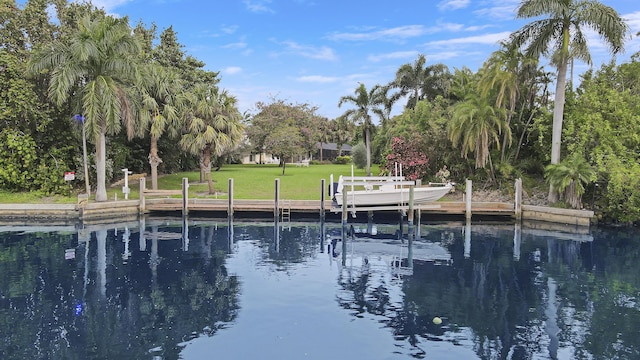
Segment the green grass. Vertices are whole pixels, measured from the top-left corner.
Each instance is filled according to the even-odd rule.
[[[283,176],[282,169],[276,165],[225,165],[218,171],[211,172],[217,195],[209,195],[207,182],[199,183],[199,171],[177,173],[158,177],[158,188],[162,190],[174,190],[181,189],[182,178],[187,177],[190,183],[189,192],[189,198],[227,198],[229,178],[234,178],[234,199],[273,199],[275,195],[275,179],[280,179],[280,199],[301,200],[320,200],[321,179],[325,179],[325,194],[330,178],[330,174],[334,174],[334,182],[338,179],[339,175],[351,175],[351,165],[342,165],[328,164],[326,165],[311,165],[307,167],[299,167],[288,165]],[[0,191],[0,203],[76,203],[78,192],[72,193],[71,197],[65,196],[44,197],[35,193],[12,193]],[[107,187],[108,200],[116,199],[123,201],[122,186]],[[131,192],[128,199],[139,199],[139,184],[136,182],[129,185]],[[366,175],[364,169],[354,169],[354,173],[357,177]],[[377,174],[380,169],[376,166],[372,166],[372,174]],[[151,188],[151,180],[148,176],[146,180],[147,189]]]
[[[70,196],[61,195],[49,196],[43,196],[42,194],[35,192],[22,192],[16,193],[0,190],[0,202],[3,203],[28,204],[49,203],[77,203],[77,193],[71,192]]]

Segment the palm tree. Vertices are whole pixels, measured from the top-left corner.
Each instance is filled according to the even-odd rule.
[[[157,190],[158,165],[163,162],[158,153],[158,140],[167,132],[172,136],[177,136],[180,125],[178,120],[180,120],[179,99],[175,90],[182,88],[175,73],[175,72],[156,64],[149,64],[143,69],[140,83],[142,100],[142,107],[139,114],[140,125],[138,129],[149,132],[150,140],[150,150],[148,158],[151,169],[152,189]]]
[[[186,117],[188,121],[188,131],[182,137],[180,141],[182,148],[191,153],[200,156],[200,165],[207,178],[210,194],[215,193],[211,176],[211,164],[212,156],[218,157],[238,144],[242,139],[243,133],[242,116],[236,105],[237,100],[225,91],[220,92],[217,87],[199,83],[188,96],[186,107]]]
[[[503,41],[500,49],[492,53],[490,57],[484,65],[484,70],[479,81],[479,88],[482,96],[487,96],[491,90],[497,91],[496,96],[495,106],[499,108],[508,106],[506,114],[506,126],[510,128],[512,118],[514,116],[517,102],[520,95],[520,86],[523,82],[522,75],[524,69],[528,69],[529,65],[535,64],[535,60],[524,57],[519,48]],[[508,140],[506,131],[503,135],[501,154],[501,161],[504,161]]]
[[[37,52],[29,64],[29,73],[37,74],[45,70],[50,70],[49,96],[59,107],[71,98],[79,106],[86,121],[87,131],[94,136],[96,149],[97,188],[95,201],[106,201],[106,134],[118,134],[124,122],[129,138],[134,137],[133,109],[128,90],[136,76],[137,68],[135,56],[140,52],[139,44],[133,35],[126,18],[117,19],[109,16],[95,20],[85,17],[78,23],[78,29],[67,42],[58,42]]]
[[[563,161],[557,164],[550,164],[545,169],[545,177],[548,183],[553,186],[561,197],[567,200],[569,204],[575,209],[582,208],[582,196],[585,191],[584,185],[592,181],[594,177],[595,173],[593,169],[584,158],[578,155],[575,155],[570,158]]]
[[[371,176],[371,138],[370,140],[371,128],[374,126],[372,122],[371,113],[378,115],[382,120],[384,117],[384,110],[380,108],[384,103],[382,87],[378,85],[375,86],[368,92],[364,84],[360,83],[353,95],[341,96],[338,106],[340,107],[345,103],[351,103],[356,106],[356,109],[349,109],[342,116],[349,118],[356,123],[361,123],[363,127],[367,161],[366,170],[368,176]]]
[[[614,9],[595,0],[524,0],[518,5],[517,18],[540,18],[528,24],[512,34],[511,39],[517,47],[526,45],[526,55],[537,58],[543,55],[550,56],[553,63],[557,69],[557,78],[554,105],[552,133],[551,165],[560,163],[561,138],[568,64],[574,59],[582,60],[590,64],[591,59],[583,29],[594,29],[609,47],[612,54],[620,52],[623,48],[623,42],[628,32],[628,27],[624,21]],[[553,202],[557,201],[556,193],[551,187],[548,199]]]
[[[414,109],[418,101],[426,98],[433,99],[438,95],[445,95],[449,90],[449,71],[445,64],[437,64],[429,66],[425,66],[426,58],[424,54],[420,54],[413,64],[408,63],[403,65],[397,70],[394,82],[391,84],[400,89],[401,96],[408,96],[406,108]]]
[[[491,105],[486,98],[472,93],[466,96],[466,100],[455,105],[452,121],[448,125],[449,137],[453,144],[461,143],[460,147],[462,156],[466,159],[469,152],[475,152],[475,164],[476,168],[484,168],[489,162],[492,180],[496,181],[490,153],[491,144],[495,142],[499,148],[499,135],[503,132],[507,132],[510,139],[510,129],[506,126],[504,109],[496,108]]]

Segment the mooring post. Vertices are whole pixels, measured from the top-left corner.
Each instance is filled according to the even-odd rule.
[[[347,187],[344,187],[343,191],[342,202],[342,230],[343,242],[346,238],[347,222],[348,218],[347,199],[348,195],[347,194]]]
[[[139,186],[140,188],[139,193],[140,191],[139,198],[139,213],[141,214],[145,212],[146,205],[145,196],[145,192],[146,184],[145,179],[143,176],[140,180]]]
[[[274,217],[277,219],[279,216],[279,208],[280,188],[280,179],[276,177],[275,182],[275,197],[274,202],[275,200],[274,207]]]
[[[320,215],[321,219],[324,219],[325,215],[325,190],[324,192],[326,182],[325,179],[321,179],[321,184],[320,211]]]
[[[229,178],[228,181],[228,217],[232,217],[233,215],[234,208],[233,204],[234,180],[233,178]]]
[[[333,174],[330,175],[329,184],[329,195],[330,199],[333,199],[333,186],[334,178]]]
[[[189,183],[188,178],[184,177],[183,179],[182,177],[182,196],[183,200],[182,207],[182,215],[187,217],[188,213],[188,197],[189,199],[188,193]]]
[[[522,180],[523,179],[519,178],[515,180],[515,210],[514,208],[516,220],[521,221],[522,217]]]
[[[413,226],[414,224],[414,185],[410,185],[409,189],[409,193],[408,214],[408,233],[411,234],[414,230]]]
[[[472,180],[468,179],[466,181],[466,219],[471,219],[471,215],[472,215],[471,211],[472,197]]]

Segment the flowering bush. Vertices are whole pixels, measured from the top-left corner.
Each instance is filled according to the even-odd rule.
[[[392,142],[391,151],[387,156],[385,169],[389,174],[394,174],[396,165],[402,165],[403,176],[409,180],[413,180],[422,179],[428,170],[429,160],[424,151],[424,145],[418,136],[414,136],[409,140],[399,137],[394,137]]]

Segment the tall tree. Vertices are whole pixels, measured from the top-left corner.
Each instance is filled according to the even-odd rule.
[[[156,64],[149,64],[142,69],[139,83],[140,83],[142,105],[139,115],[140,124],[137,126],[140,131],[148,131],[150,138],[150,150],[148,158],[151,169],[152,189],[157,190],[158,165],[163,162],[158,153],[158,140],[166,133],[175,137],[179,133],[181,115],[180,110],[180,100],[177,92],[182,86],[174,71]]]
[[[568,66],[570,61],[576,59],[591,63],[591,59],[584,30],[589,29],[595,30],[608,46],[611,53],[615,54],[623,50],[623,43],[628,31],[628,27],[624,21],[614,9],[595,0],[523,0],[517,10],[517,17],[523,19],[538,18],[515,32],[511,36],[512,40],[516,46],[526,46],[526,55],[537,58],[542,55],[549,56],[557,70],[557,77],[553,117],[551,155],[551,164],[560,163],[561,140]],[[552,183],[549,194],[549,200],[554,202],[558,199]]]
[[[490,92],[494,92],[495,99],[495,106],[499,108],[506,108],[506,126],[510,127],[512,119],[516,111],[517,102],[520,95],[520,85],[525,82],[521,75],[523,68],[527,68],[531,64],[535,65],[535,61],[523,56],[518,47],[513,46],[509,43],[503,42],[500,49],[492,53],[490,57],[485,63],[483,67],[482,75],[479,82],[479,86],[482,96],[487,96]],[[508,146],[508,133],[504,131],[501,150],[501,161],[505,160],[505,153]]]
[[[443,64],[437,64],[429,66],[425,66],[426,62],[426,58],[424,54],[420,54],[413,64],[408,63],[401,66],[397,71],[393,85],[400,89],[401,96],[408,96],[406,108],[414,109],[418,101],[427,98],[433,99],[439,95],[443,95],[448,92],[449,86],[448,76],[449,72],[447,67]]]
[[[356,107],[355,109],[350,109],[345,112],[343,116],[350,119],[354,122],[362,124],[365,143],[367,160],[366,171],[367,175],[371,177],[371,129],[374,125],[372,121],[372,113],[378,115],[382,120],[384,117],[384,111],[381,107],[384,103],[382,87],[379,85],[374,86],[369,92],[361,82],[352,95],[343,96],[340,98],[338,106],[340,107],[345,103],[350,103]]]
[[[188,129],[180,141],[181,146],[186,150],[195,155],[199,155],[201,160],[200,165],[206,175],[209,186],[209,194],[215,193],[211,176],[212,157],[221,156],[224,152],[237,145],[242,139],[244,127],[241,123],[242,117],[236,106],[237,100],[225,91],[220,91],[217,87],[199,83],[188,95],[186,107],[187,111]]]
[[[106,135],[119,133],[124,122],[129,136],[133,137],[133,109],[127,90],[135,79],[137,70],[136,57],[140,51],[139,45],[128,24],[127,18],[105,17],[94,21],[89,17],[84,17],[79,24],[79,29],[68,42],[56,41],[52,47],[45,47],[34,56],[28,66],[30,73],[37,74],[46,70],[50,71],[49,96],[59,106],[71,99],[78,106],[78,112],[84,114],[87,130],[95,137],[97,181],[96,201],[106,201]]]
[[[476,168],[483,168],[489,163],[492,180],[495,181],[495,176],[490,152],[491,144],[495,142],[499,145],[499,135],[503,132],[510,132],[505,122],[504,110],[494,107],[483,97],[477,94],[469,94],[464,101],[456,104],[452,120],[449,124],[448,128],[450,140],[455,144],[460,143],[461,154],[466,158],[469,152],[475,153],[475,164]]]

